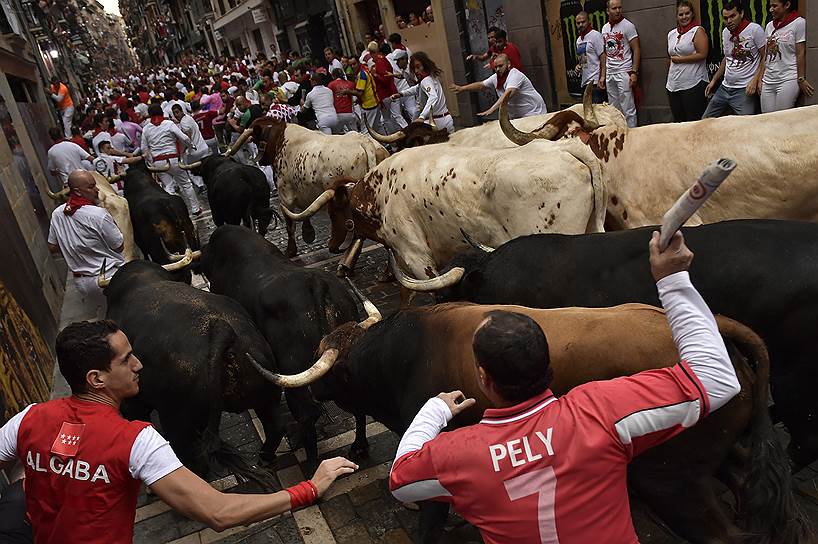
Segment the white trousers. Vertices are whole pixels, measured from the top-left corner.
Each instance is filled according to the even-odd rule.
[[[338,121],[335,128],[335,134],[343,134],[347,132],[354,132],[358,130],[358,117],[353,113],[338,113],[337,115]]]
[[[370,127],[371,127],[377,132],[381,134],[387,134],[386,130],[384,129],[380,106],[370,109],[362,109],[362,117],[365,117]],[[361,132],[365,134],[369,134],[365,124],[362,119],[361,124]]]
[[[218,155],[219,153],[219,149],[218,140],[215,136],[214,138],[208,140],[204,140],[211,152],[211,155]]]
[[[606,87],[608,95],[608,100],[610,104],[618,109],[622,112],[626,119],[628,127],[637,127],[637,113],[632,90],[630,86],[630,76],[626,73],[617,73],[615,74],[608,74],[606,80]]]
[[[80,297],[80,301],[84,311],[84,317],[90,320],[99,320],[104,319],[107,309],[107,300],[102,289],[98,286],[97,277],[75,277],[74,282]],[[115,270],[105,274],[110,278]]]
[[[442,117],[434,119],[434,124],[437,129],[441,129],[445,128],[448,132],[450,134],[454,132],[454,126],[453,117],[449,114]]]
[[[65,138],[70,140],[71,136],[71,127],[74,113],[75,109],[73,106],[70,106],[61,111]]]
[[[409,95],[401,98],[400,103],[402,111],[404,118],[410,122],[414,121],[417,117],[417,101],[415,95]]]
[[[325,134],[332,134],[334,130],[338,123],[338,119],[337,115],[322,115],[317,117],[317,129],[321,132]]]
[[[178,159],[173,158],[166,161],[159,161],[158,166],[161,166],[168,162],[170,163],[170,170],[158,174],[161,182],[167,193],[174,194],[179,193],[187,205],[189,212],[194,214],[198,213],[201,209],[188,172],[178,167]]]
[[[794,79],[775,84],[763,83],[760,97],[762,113],[766,113],[788,109],[790,109],[794,107],[800,93],[800,88],[796,79]]]
[[[408,126],[407,122],[403,117],[401,110],[401,104],[400,100],[385,99],[382,105],[383,115],[385,119],[384,123],[391,134]]]

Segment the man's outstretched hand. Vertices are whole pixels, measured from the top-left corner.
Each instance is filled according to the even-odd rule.
[[[453,417],[473,406],[476,404],[476,400],[472,398],[466,398],[464,394],[461,391],[457,390],[452,392],[444,392],[439,394],[437,397],[444,401],[451,411]]]
[[[352,473],[359,468],[358,465],[342,457],[336,457],[334,458],[325,460],[321,462],[311,480],[318,490],[319,497],[323,495],[335,480],[342,475]]]
[[[667,247],[664,251],[660,251],[659,247],[660,233],[654,230],[649,246],[651,271],[655,281],[658,281],[665,277],[681,271],[686,271],[690,268],[694,255],[685,244],[683,235],[680,230],[674,234]]]

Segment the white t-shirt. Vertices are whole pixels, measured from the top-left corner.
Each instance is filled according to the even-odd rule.
[[[780,29],[776,30],[772,21],[767,24],[766,31],[767,40],[766,45],[766,57],[765,72],[763,78],[763,83],[777,84],[786,81],[797,79],[797,67],[796,44],[806,42],[806,23],[804,17],[799,17]]]
[[[418,118],[428,121],[432,117],[438,118],[449,115],[446,102],[444,91],[440,80],[432,76],[426,76],[420,83],[400,92],[403,97],[413,93],[417,98],[419,109]]]
[[[577,59],[582,68],[582,77],[581,86],[584,87],[589,83],[598,83],[600,72],[600,56],[605,53],[605,43],[601,33],[592,29],[584,37],[580,36],[577,40]]]
[[[498,77],[496,73],[483,81],[483,86],[497,92],[498,97],[502,95],[507,89],[512,88],[517,89],[516,94],[508,101],[508,108],[509,118],[514,119],[547,113],[546,105],[542,97],[536,90],[528,78],[516,68],[511,68],[503,87],[497,89],[497,83]]]
[[[332,75],[333,70],[337,69],[341,69],[343,72],[343,67],[341,63],[337,58],[333,58],[333,59],[329,64],[328,69],[328,73],[329,73],[331,77]]]
[[[726,61],[726,67],[723,85],[728,88],[743,88],[747,86],[756,74],[760,63],[760,50],[766,46],[766,34],[760,25],[750,21],[748,26],[739,34],[737,43],[733,41],[729,29],[725,28],[723,32],[723,48]]]
[[[184,134],[188,136],[192,144],[188,151],[203,151],[208,148],[207,144],[202,136],[199,125],[193,117],[189,115],[184,115],[179,123],[179,126]]]
[[[609,21],[604,25],[602,31],[602,35],[605,46],[605,51],[607,55],[606,64],[606,75],[624,73],[632,70],[633,64],[632,50],[629,42],[638,36],[636,28],[628,19],[623,19],[612,27]]]
[[[334,94],[328,87],[321,85],[315,85],[306,96],[304,104],[304,108],[312,108],[315,112],[317,118],[332,117],[337,115],[334,105]]]
[[[120,131],[115,134],[111,137],[111,144],[113,148],[119,151],[128,153],[133,151],[134,147],[133,142],[131,142],[127,135]]]
[[[124,239],[122,233],[108,211],[97,205],[84,205],[71,216],[64,214],[65,204],[61,204],[52,213],[47,243],[58,245],[71,272],[92,276],[99,273],[103,260],[107,261],[107,272],[112,269],[117,269],[124,264],[123,254],[114,251],[123,245]]]
[[[84,159],[89,158],[89,154],[76,143],[66,140],[53,145],[48,151],[48,166],[49,170],[57,172],[63,185],[67,184],[69,175],[74,171],[84,169],[82,162]]]
[[[709,80],[706,64],[706,59],[696,63],[677,63],[671,62],[669,69],[666,87],[668,91],[673,92],[691,89],[703,81]],[[695,26],[680,37],[677,28],[672,29],[668,34],[668,57],[692,55],[696,53],[694,38],[701,26]]]
[[[150,486],[160,479],[183,466],[169,444],[152,426],[148,426],[138,434],[132,446],[129,458],[129,471],[132,477],[142,481],[145,485]],[[0,462],[9,462],[17,459],[17,439],[20,426],[25,415],[33,405],[33,403],[11,418],[0,430]]]
[[[116,164],[122,164],[124,157],[108,155],[102,152],[93,162],[95,171],[106,177],[111,177],[117,174]]]

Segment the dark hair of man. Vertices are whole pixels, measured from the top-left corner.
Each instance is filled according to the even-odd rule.
[[[129,115],[125,112],[121,112],[119,116],[119,119],[124,122],[126,122],[130,121],[130,119]]]
[[[738,10],[739,13],[744,13],[744,4],[743,0],[725,0],[723,4],[723,11],[727,11]]]
[[[55,75],[50,80],[51,83],[55,85],[60,82],[60,78],[59,77]]]
[[[420,62],[421,65],[426,73],[435,77],[440,77],[442,71],[429,57],[426,53],[421,51],[413,54],[411,60],[413,64],[415,60],[416,61]]]
[[[61,127],[54,127],[50,127],[48,132],[50,137],[53,141],[62,141],[64,133]]]
[[[317,72],[313,74],[313,78],[314,80],[316,85],[323,85],[323,86],[327,85],[328,81],[328,77],[325,73]]]
[[[389,35],[388,39],[389,43],[394,44],[398,44],[402,42],[402,36],[397,33],[393,33]]]
[[[527,400],[545,391],[551,383],[553,374],[550,364],[550,358],[547,340],[541,328],[532,318],[519,313],[498,310],[489,312],[484,316],[488,319],[475,333],[472,346],[475,359],[478,365],[483,368],[495,385],[495,390],[505,401],[516,404]]]
[[[94,117],[94,125],[97,126],[101,126],[103,121],[106,117],[106,115],[102,113],[97,113]]]
[[[192,111],[197,111],[201,109],[201,105],[199,101],[198,100],[195,100],[191,101],[190,106]]]
[[[492,26],[487,29],[487,34],[492,33],[496,33],[501,28],[494,26]]]
[[[332,76],[336,79],[344,79],[344,74],[343,70],[339,68],[336,68],[332,70]]]
[[[507,40],[507,35],[506,31],[501,29],[498,29],[494,31],[495,40],[496,39],[503,40]]]
[[[56,352],[60,371],[71,388],[73,394],[86,393],[86,374],[92,370],[110,370],[111,361],[114,355],[109,342],[109,337],[120,329],[113,320],[102,320],[93,322],[85,321],[70,324],[58,334],[56,341]]]
[[[175,98],[178,100],[184,100],[185,94],[180,91],[178,91],[177,93],[176,91]]]
[[[148,113],[151,117],[164,115],[164,113],[162,109],[161,104],[155,102],[150,105],[148,109]]]
[[[379,50],[380,53],[385,55],[390,54],[392,50],[388,43],[384,43],[380,45]]]

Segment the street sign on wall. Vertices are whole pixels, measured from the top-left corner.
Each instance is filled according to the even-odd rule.
[[[254,23],[258,24],[267,22],[267,14],[265,8],[258,8],[252,10],[252,15]]]

